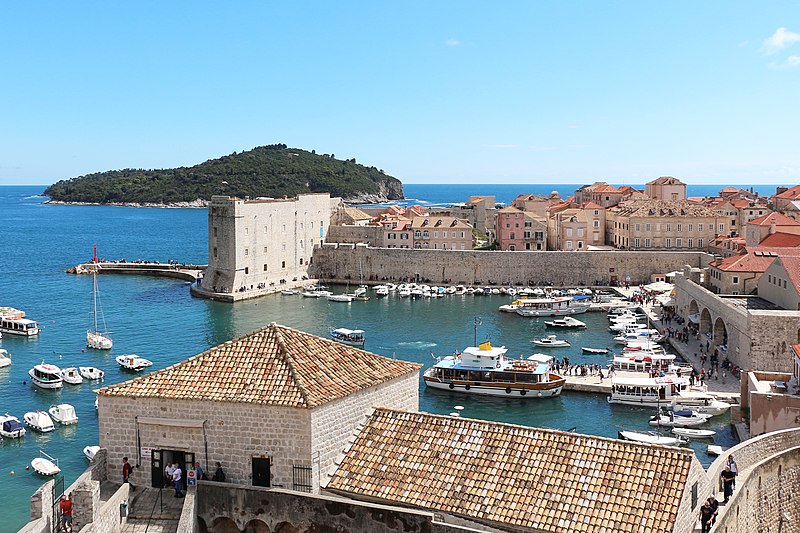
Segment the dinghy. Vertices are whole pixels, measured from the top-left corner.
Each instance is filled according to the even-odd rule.
[[[569,347],[570,343],[564,340],[557,339],[556,335],[549,335],[543,338],[531,340],[531,344],[532,343],[538,346],[549,347]]]
[[[44,476],[54,476],[60,473],[60,469],[57,465],[57,460],[54,462],[48,459],[41,457],[37,457],[31,461],[31,466],[37,474]]]
[[[23,417],[26,424],[33,429],[43,433],[55,431],[55,427],[47,412],[40,410],[28,412]]]
[[[688,443],[687,441],[679,437],[661,436],[654,432],[624,431],[619,431],[618,434],[620,439],[643,443],[670,446],[677,446]]]
[[[104,372],[98,368],[89,366],[90,367],[79,367],[79,372],[82,377],[88,380],[102,380],[104,376]]]
[[[609,353],[610,350],[606,348],[598,348],[582,347],[581,349],[583,353],[594,354],[605,354]]]
[[[680,436],[694,438],[712,438],[717,432],[712,430],[697,429],[682,427],[675,427],[672,429],[672,433]]]
[[[95,456],[99,451],[101,449],[100,446],[88,446],[84,447],[83,452],[86,458],[90,461],[92,461]]]
[[[77,368],[73,367],[70,367],[62,369],[62,378],[64,382],[74,385],[78,385],[82,383],[83,379]]]

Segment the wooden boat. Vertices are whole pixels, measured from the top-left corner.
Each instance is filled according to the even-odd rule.
[[[62,369],[62,378],[64,382],[74,385],[78,385],[82,383],[83,379],[77,367],[70,367]]]
[[[152,362],[139,356],[134,354],[128,355],[120,355],[115,358],[118,364],[126,370],[136,371],[140,371],[147,367],[152,366]]]
[[[655,444],[669,446],[677,446],[688,443],[687,441],[678,437],[662,436],[655,432],[623,431],[619,431],[618,434],[620,439],[649,444]]]
[[[531,344],[532,343],[538,346],[545,347],[569,347],[570,343],[564,340],[557,339],[556,335],[549,335],[543,338],[531,340]]]
[[[79,367],[79,372],[82,377],[88,380],[102,380],[104,377],[104,372],[98,368],[89,366],[90,367]]]
[[[592,354],[605,354],[609,353],[610,350],[606,348],[599,348],[581,347],[582,352]]]
[[[83,453],[86,458],[90,461],[92,461],[95,456],[99,451],[101,449],[100,446],[87,446],[83,448]]]
[[[57,460],[54,462],[48,459],[41,457],[37,457],[31,461],[31,466],[37,474],[44,476],[54,476],[60,473],[61,469],[57,465]]]
[[[352,346],[363,347],[365,343],[365,335],[363,330],[353,330],[345,328],[339,328],[337,329],[329,328],[329,334],[333,340]]]
[[[43,433],[51,432],[55,430],[55,427],[48,413],[42,410],[33,411],[25,413],[23,418],[25,422],[30,428]]]
[[[685,437],[698,438],[712,438],[717,432],[712,430],[697,429],[682,427],[675,427],[672,429],[672,433],[681,436]]]

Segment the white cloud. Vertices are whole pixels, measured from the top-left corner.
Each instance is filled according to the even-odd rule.
[[[531,145],[530,150],[536,152],[546,152],[553,151],[557,150],[557,147],[551,146],[532,146]]]
[[[784,27],[780,27],[768,38],[763,41],[763,50],[765,54],[770,55],[774,54],[785,48],[790,46],[797,42],[800,42],[800,34],[790,31]]]
[[[445,44],[448,46],[452,47],[459,46],[461,43],[458,39],[454,38],[450,38],[446,40]]]
[[[800,67],[800,56],[796,55],[789,55],[784,61],[780,62],[770,62],[768,66],[774,69],[782,69],[795,68]]]
[[[588,146],[584,144],[571,144],[566,146],[569,148],[572,149],[580,149],[587,148]]]

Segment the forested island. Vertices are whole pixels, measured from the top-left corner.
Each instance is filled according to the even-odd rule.
[[[385,174],[383,170],[358,164],[355,159],[339,160],[332,154],[318,154],[280,144],[273,144],[209,160],[194,166],[155,170],[133,169],[115,170],[90,174],[60,181],[47,188],[44,193],[55,202],[78,203],[158,205],[182,204],[201,205],[215,195],[228,195],[242,198],[271,197],[277,198],[290,197],[303,193],[326,192],[354,203],[369,203],[403,199],[403,184],[396,178]]]

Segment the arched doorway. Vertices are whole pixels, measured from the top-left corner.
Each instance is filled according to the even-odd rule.
[[[700,314],[700,334],[711,334],[711,323],[712,325],[711,315],[708,309],[704,308]]]
[[[271,533],[269,528],[266,523],[258,519],[254,519],[247,523],[242,533]]]
[[[699,314],[699,307],[696,301],[697,300],[691,300],[690,304],[689,305],[689,315],[695,315]]]
[[[241,533],[241,530],[237,526],[235,522],[231,519],[226,517],[219,517],[213,520],[211,530],[210,528],[210,533]]]
[[[726,327],[724,322],[721,318],[717,318],[714,324],[713,338],[713,342],[714,346],[723,345],[728,345],[728,336]]]

